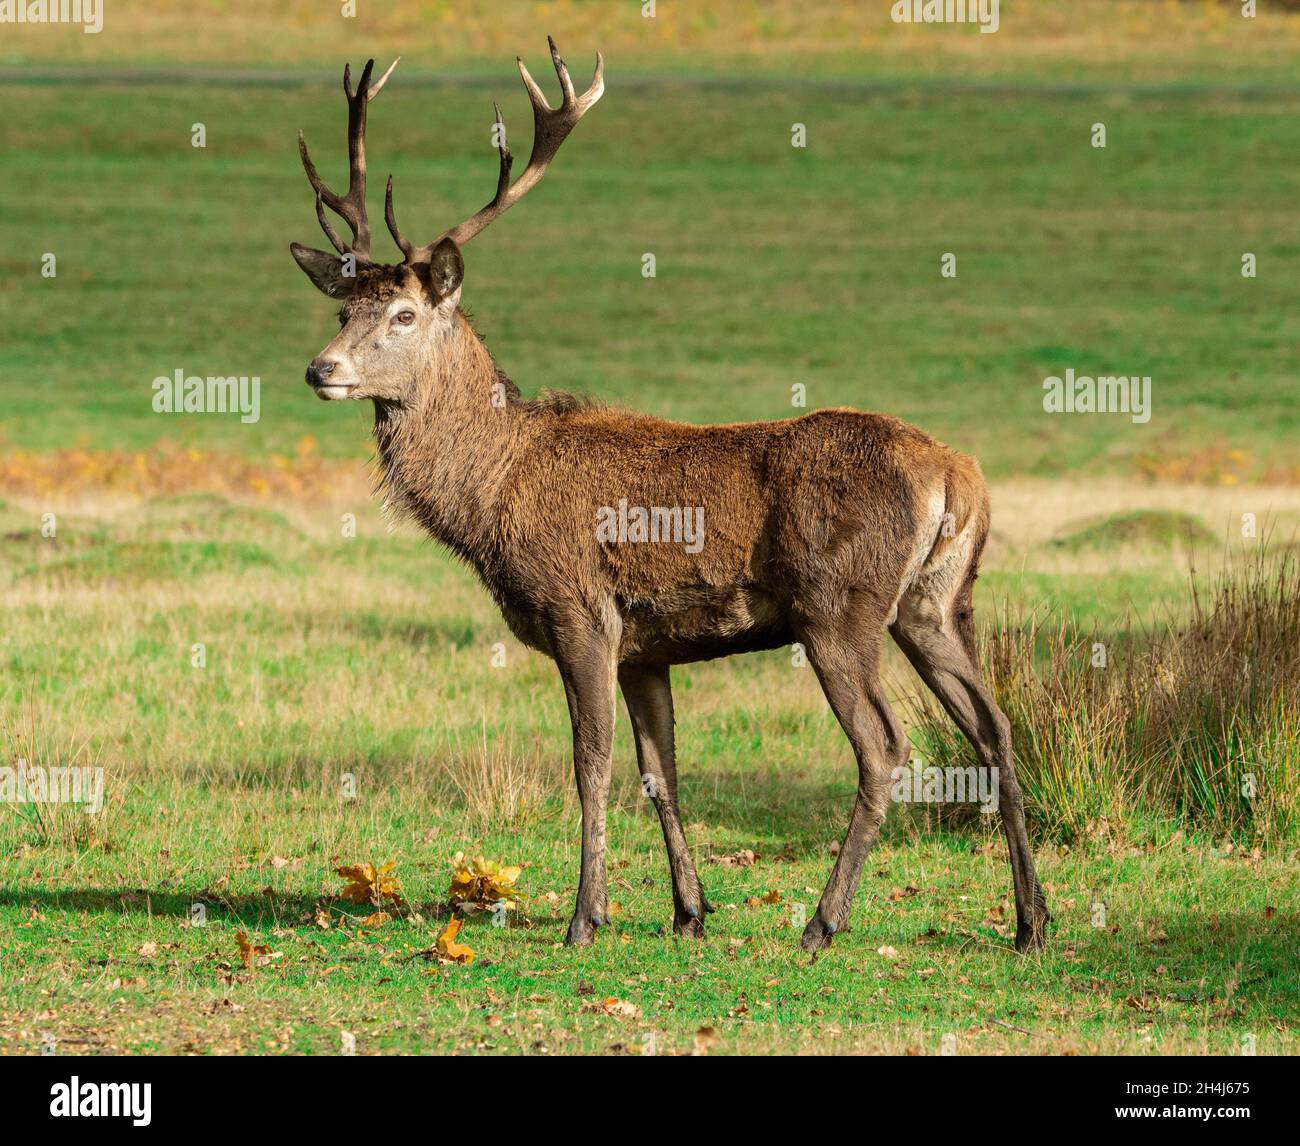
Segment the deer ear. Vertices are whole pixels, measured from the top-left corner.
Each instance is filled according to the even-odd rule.
[[[293,258],[320,291],[329,297],[339,299],[348,297],[356,285],[355,262],[346,268],[343,258],[333,253],[306,247],[293,242],[290,248]],[[349,269],[354,272],[350,275],[344,272]]]
[[[458,245],[449,237],[445,237],[436,245],[431,253],[428,266],[429,283],[436,299],[440,303],[450,296],[458,294],[463,279],[464,269],[463,261]]]

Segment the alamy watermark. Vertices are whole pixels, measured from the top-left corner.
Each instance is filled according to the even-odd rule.
[[[1128,413],[1133,423],[1144,424],[1151,418],[1151,378],[1147,376],[1097,376],[1076,375],[1073,368],[1068,368],[1064,377],[1050,376],[1043,381],[1043,410],[1049,413]]]
[[[80,804],[88,815],[102,811],[104,804],[104,777],[102,768],[80,767],[56,767],[30,766],[20,758],[15,766],[0,766],[0,803],[21,804]]]
[[[260,377],[186,376],[183,369],[177,369],[171,377],[161,376],[154,379],[152,384],[153,392],[152,409],[159,413],[240,413],[242,423],[256,423],[260,418]]]
[[[81,24],[85,34],[97,34],[103,30],[103,0],[0,0],[0,23],[19,24]]]
[[[895,802],[920,803],[978,803],[983,814],[991,814],[998,810],[998,769],[972,766],[943,768],[932,766],[916,769],[904,765],[891,770],[891,799]]]
[[[700,506],[691,507],[629,506],[627,499],[620,499],[617,506],[600,506],[596,512],[596,538],[599,542],[612,544],[641,543],[669,543],[682,544],[686,553],[698,554],[704,546],[704,508]]]
[[[980,33],[996,33],[1000,25],[999,0],[897,0],[891,7],[891,20],[896,23],[934,24],[943,23],[969,23],[978,24]]]
[[[57,1083],[51,1086],[49,1112],[53,1118],[68,1117],[129,1118],[134,1126],[145,1127],[151,1124],[151,1083],[132,1083],[82,1082],[78,1075],[72,1075],[68,1083]]]

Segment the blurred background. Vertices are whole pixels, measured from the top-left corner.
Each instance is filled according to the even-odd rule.
[[[329,3],[110,3],[99,35],[60,25],[0,26],[5,261],[0,387],[23,396],[0,409],[0,443],[11,449],[151,447],[161,440],[252,457],[294,453],[304,434],[329,458],[355,457],[369,414],[310,402],[300,374],[333,318],[287,257],[289,240],[323,245],[294,143],[302,128],[327,179],[346,173],[342,63],[403,60],[371,118],[370,160],[376,200],[390,171],[407,226],[431,236],[478,207],[495,185],[491,101],[500,100],[516,151],[525,155],[532,124],[513,58],[520,54],[555,96],[545,37],[554,34],[576,78],[588,77],[598,47],[607,57],[607,95],[570,140],[539,194],[470,248],[465,299],[503,367],[523,389],[570,388],[695,421],[789,416],[791,383],[807,385],[809,407],[845,404],[893,412],[980,456],[992,476],[1088,474],[1289,481],[1298,470],[1281,445],[1297,430],[1295,317],[1289,294],[1299,235],[1295,76],[1300,20],[1269,4],[1252,20],[1231,3],[1003,1],[996,35],[965,25],[893,24],[887,3],[660,4],[649,19],[637,3],[359,4],[353,19]],[[1070,365],[1079,372],[1152,375],[1156,415],[1140,428],[1113,418],[1043,418],[1038,387]],[[175,372],[262,377],[262,420],[158,417],[142,399],[153,378]],[[58,255],[58,279],[32,278],[46,251]],[[1258,278],[1241,278],[1244,251],[1258,255]],[[1106,123],[1108,147],[1090,146],[1093,123]],[[940,277],[944,253],[957,255],[957,279]],[[807,147],[791,147],[792,124],[806,125]],[[656,279],[640,274],[645,252],[657,256]]]

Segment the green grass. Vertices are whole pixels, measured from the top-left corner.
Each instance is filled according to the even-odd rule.
[[[1109,551],[1125,546],[1151,546],[1167,550],[1176,548],[1211,547],[1216,543],[1215,535],[1195,514],[1181,511],[1137,510],[1108,516],[1077,526],[1068,533],[1054,540],[1053,544],[1070,553],[1086,549]]]
[[[1286,94],[1267,102],[1216,91],[1112,98],[1035,90],[965,98],[918,80],[889,91],[849,92],[797,83],[727,89],[619,86],[612,76],[608,95],[583,123],[539,191],[467,249],[466,299],[502,366],[529,392],[552,385],[696,422],[791,416],[791,385],[806,384],[808,405],[889,410],[980,456],[989,474],[1132,473],[1139,462],[1217,445],[1243,451],[1243,478],[1294,465],[1286,444],[1299,432],[1300,323],[1288,294],[1300,253],[1298,123]],[[289,452],[308,433],[334,458],[363,452],[367,413],[312,402],[301,373],[334,329],[333,311],[292,265],[288,240],[322,242],[292,141],[303,126],[328,177],[338,177],[343,151],[342,104],[334,85],[133,87],[104,83],[74,101],[64,89],[5,84],[4,157],[12,195],[0,222],[8,335],[0,349],[0,385],[33,397],[0,411],[0,432],[12,447],[148,445],[162,438],[257,456]],[[402,86],[400,71],[371,114],[373,182],[394,171],[400,214],[408,231],[431,234],[478,206],[495,176],[486,134],[493,95],[518,133],[528,132],[526,101],[506,68],[495,86]],[[1151,375],[1154,416],[1141,426],[1120,415],[1045,415],[1042,378],[1065,370]],[[236,416],[154,414],[151,380],[175,372],[261,377],[261,422],[244,426]],[[1089,124],[1107,121],[1109,148],[1088,146]],[[208,149],[190,148],[189,125],[206,123]],[[808,124],[808,149],[790,147],[791,123]],[[1241,278],[1240,254],[1258,255],[1259,278]],[[940,257],[957,253],[958,279],[940,278]],[[40,278],[42,253],[58,255],[58,278]],[[657,278],[641,278],[642,253],[657,255]]]
[[[617,924],[588,951],[560,948],[578,869],[565,700],[552,665],[515,644],[470,575],[411,534],[384,535],[374,509],[359,514],[357,538],[339,536],[335,511],[286,505],[280,513],[206,494],[95,508],[60,523],[59,536],[0,548],[7,641],[0,692],[9,759],[104,767],[109,804],[98,817],[67,807],[9,807],[0,821],[0,914],[8,955],[0,986],[0,1048],[33,1054],[47,1031],[69,1052],[334,1052],[348,1030],[361,1051],[639,1052],[652,1033],[658,1053],[688,1053],[701,1026],[717,1031],[719,1052],[937,1051],[955,1033],[962,1053],[1235,1053],[1254,1034],[1261,1053],[1294,1053],[1296,887],[1285,840],[1180,828],[1178,816],[1154,803],[1119,813],[1109,804],[1059,831],[1058,803],[1113,796],[1101,777],[1081,793],[1028,783],[1039,867],[1058,921],[1046,956],[1018,957],[1009,947],[1010,879],[996,826],[975,816],[959,833],[922,809],[897,808],[868,868],[848,933],[815,962],[798,950],[793,912],[813,910],[856,786],[853,759],[810,674],[781,651],[676,669],[674,678],[687,831],[717,911],[700,945],[664,934],[671,902],[656,820],[640,794],[626,722],[618,726],[610,861]],[[478,954],[472,967],[441,966],[421,956],[443,927],[452,856],[461,851],[525,865],[523,914],[506,931],[474,918],[461,936]],[[337,864],[396,859],[408,902],[421,914],[372,929],[339,920]],[[244,969],[233,937],[239,929],[284,954],[269,965]],[[1038,574],[1086,618],[1088,577]],[[751,869],[707,862],[743,848],[763,857]],[[633,1003],[639,1019],[589,1010],[608,997]],[[994,577],[977,602],[987,625],[1003,585]],[[1117,626],[1132,604],[1123,589],[1103,617]],[[903,693],[917,688],[891,654],[890,677]],[[0,517],[7,529],[29,512],[15,502]],[[208,925],[189,927],[192,904],[203,903]],[[356,800],[339,798],[345,774],[355,778]],[[318,903],[335,921],[325,930],[314,922]],[[749,905],[775,889],[782,903]]]
[[[721,795],[708,766],[688,769],[682,795],[699,859],[750,847],[762,857],[752,868],[702,866],[708,892],[717,909],[701,943],[666,935],[671,908],[657,824],[646,806],[626,801],[611,814],[611,896],[622,909],[590,950],[560,948],[576,871],[576,815],[570,801],[542,807],[534,818],[478,831],[409,783],[365,782],[357,802],[344,805],[320,787],[277,792],[182,781],[132,786],[91,847],[17,846],[0,907],[14,925],[0,998],[0,1047],[30,1054],[48,1030],[70,1052],[338,1053],[344,1030],[356,1035],[358,1052],[641,1053],[652,1033],[657,1053],[689,1053],[701,1026],[716,1030],[720,1052],[939,1052],[944,1035],[956,1034],[959,1053],[1239,1053],[1244,1035],[1255,1034],[1259,1053],[1295,1053],[1294,875],[1282,860],[1253,861],[1184,839],[1060,852],[1040,848],[1040,866],[1058,921],[1049,953],[1026,959],[1011,952],[1005,921],[1012,914],[1003,848],[971,854],[980,837],[893,835],[872,854],[849,932],[815,962],[799,950],[791,912],[812,910],[849,797],[794,778]],[[451,856],[460,850],[528,863],[519,885],[529,894],[507,930],[476,916],[460,935],[477,953],[471,966],[442,966],[421,956],[444,925]],[[424,921],[358,927],[363,911],[327,897],[343,887],[333,864],[396,858],[406,897]],[[283,956],[251,970],[240,964],[234,933],[241,930]],[[609,998],[639,1007],[637,1019],[591,1012]],[[189,926],[194,903],[204,904],[206,927]],[[748,905],[776,889],[783,903]],[[314,922],[319,905],[332,917],[328,930]]]

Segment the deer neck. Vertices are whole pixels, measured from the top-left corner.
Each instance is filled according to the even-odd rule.
[[[511,470],[528,433],[517,406],[508,400],[494,360],[465,317],[458,311],[451,331],[414,387],[415,399],[400,404],[375,401],[378,484],[388,510],[412,517],[432,536],[487,575],[495,557],[499,506]]]

